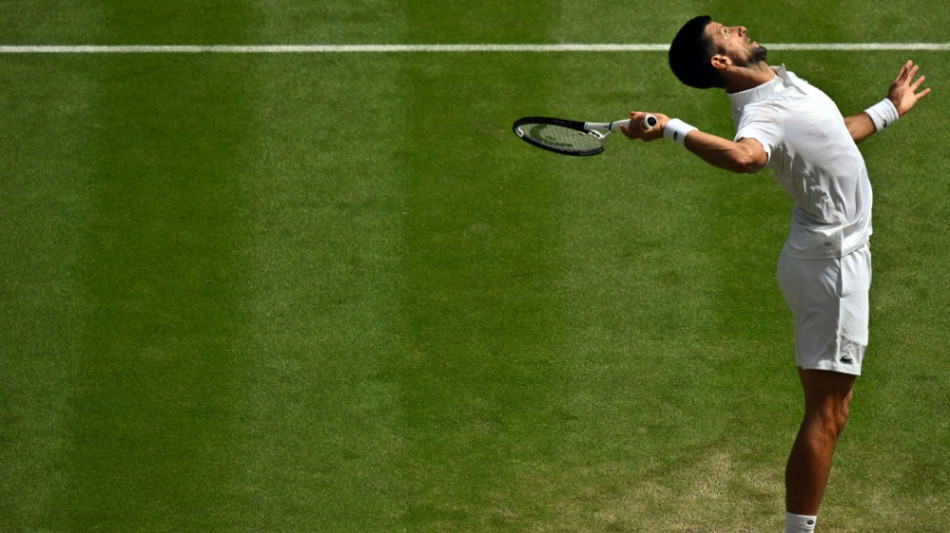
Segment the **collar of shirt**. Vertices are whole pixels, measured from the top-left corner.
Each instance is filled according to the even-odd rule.
[[[734,112],[739,112],[747,105],[759,101],[764,100],[789,87],[799,87],[799,80],[794,73],[788,72],[784,64],[773,68],[777,75],[771,80],[756,87],[735,93],[728,93],[732,106]]]

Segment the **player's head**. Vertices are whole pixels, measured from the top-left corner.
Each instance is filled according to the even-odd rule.
[[[669,63],[673,72],[682,83],[695,88],[704,89],[714,87],[724,87],[725,81],[720,73],[712,66],[711,59],[718,51],[715,44],[706,32],[706,27],[713,20],[709,15],[695,17],[689,21],[681,28],[672,42],[669,51]]]
[[[714,21],[708,16],[700,16],[692,19],[682,27],[672,42],[669,52],[670,67],[681,82],[695,88],[725,87],[727,83],[726,75],[766,61],[767,50],[756,42],[751,42],[746,33],[746,28],[742,26],[726,26]]]

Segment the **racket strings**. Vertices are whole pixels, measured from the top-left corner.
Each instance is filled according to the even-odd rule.
[[[520,127],[525,136],[540,144],[545,145],[558,151],[573,152],[585,152],[602,148],[603,144],[602,137],[561,126],[549,124],[525,124]]]

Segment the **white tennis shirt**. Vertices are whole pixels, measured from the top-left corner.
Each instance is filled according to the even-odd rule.
[[[730,94],[737,134],[734,139],[751,138],[760,142],[768,155],[767,167],[773,171],[776,181],[794,200],[791,227],[784,251],[792,257],[811,259],[841,257],[864,245],[872,234],[871,220],[872,192],[864,159],[848,131],[842,115],[835,104],[825,93],[786,70],[784,66],[774,68],[778,76],[771,81],[749,90]]]

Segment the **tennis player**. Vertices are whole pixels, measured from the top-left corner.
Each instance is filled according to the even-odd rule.
[[[754,173],[765,167],[771,169],[778,183],[794,200],[791,229],[778,261],[778,285],[794,315],[796,363],[805,399],[804,417],[786,466],[786,532],[813,532],[829,475],[833,453],[848,418],[855,380],[860,375],[868,339],[868,295],[871,279],[870,249],[872,192],[865,163],[856,143],[894,123],[931,90],[920,88],[925,76],[916,77],[919,67],[909,60],[900,70],[885,99],[858,114],[844,117],[829,96],[783,67],[768,66],[766,48],[750,40],[743,26],[726,26],[702,15],[684,24],[668,50],[671,69],[681,82],[694,88],[724,88],[731,101],[736,133],[733,141],[703,132],[679,119],[654,112],[658,124],[646,130],[642,124],[645,112],[631,112],[631,127],[621,129],[628,138],[652,141],[665,136],[711,164],[738,173]]]

